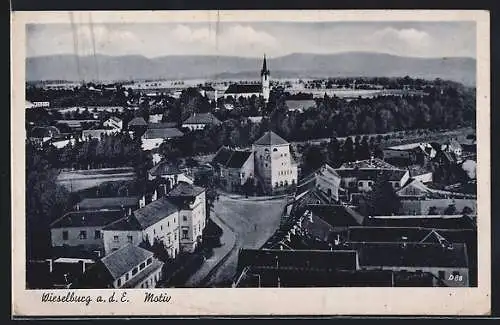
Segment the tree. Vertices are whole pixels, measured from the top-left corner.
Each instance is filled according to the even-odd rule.
[[[392,215],[398,213],[401,205],[400,198],[395,192],[390,181],[383,180],[376,183],[372,191],[369,196],[368,204],[372,215]]]
[[[342,148],[343,157],[344,161],[353,161],[354,159],[354,144],[351,137],[347,137]]]
[[[447,215],[453,215],[457,214],[457,210],[455,204],[451,204],[444,210],[444,214]]]

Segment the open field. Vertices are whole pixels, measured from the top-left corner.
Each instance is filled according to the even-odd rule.
[[[115,181],[129,181],[135,179],[135,173],[132,168],[128,167],[122,168],[113,168],[97,169],[85,170],[65,171],[61,171],[57,178],[57,182],[61,185],[67,188],[70,192],[74,192],[94,187],[106,182]]]

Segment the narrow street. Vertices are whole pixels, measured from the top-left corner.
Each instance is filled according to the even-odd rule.
[[[240,248],[260,248],[279,226],[281,214],[286,202],[286,197],[274,198],[250,198],[238,197],[233,195],[229,196],[221,194],[218,201],[215,202],[214,207],[215,213],[221,221],[234,232],[236,241],[234,246],[230,251],[228,255],[219,259],[223,260],[203,283],[203,287],[227,287],[231,285],[237,266],[238,252]],[[217,262],[212,263],[214,266]]]

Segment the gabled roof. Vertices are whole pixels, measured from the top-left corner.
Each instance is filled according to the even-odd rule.
[[[362,169],[395,169],[393,170],[399,169],[399,168],[384,161],[378,158],[371,158],[373,159],[360,160],[362,161],[347,162],[341,165],[342,166],[338,169],[355,169],[353,168]]]
[[[260,84],[231,84],[227,89],[224,94],[230,94],[251,93],[262,93],[262,84],[258,83]]]
[[[221,121],[216,118],[213,114],[209,112],[210,113],[196,113],[192,115],[187,119],[182,123],[184,124],[212,124],[217,125],[221,123]]]
[[[212,163],[220,164],[225,165],[231,156],[232,152],[232,150],[227,147],[222,146],[217,152],[212,160]]]
[[[135,267],[149,258],[152,258],[154,254],[152,252],[131,244],[129,244],[115,251],[101,259],[101,263],[105,266],[108,271],[113,279],[114,280],[118,279],[124,274],[130,271]]]
[[[178,211],[178,208],[165,197],[159,199],[150,203],[142,208],[134,211],[133,214],[143,229],[145,229]]]
[[[404,244],[398,243],[389,243],[385,244],[366,244],[358,249],[359,255],[359,262],[360,266],[374,266],[417,267],[446,267],[450,268],[454,267],[463,268],[468,266],[466,250],[465,244],[461,243],[450,244],[449,248],[444,247],[440,244],[416,244],[408,243]]]
[[[131,120],[128,124],[128,126],[147,126],[147,124],[143,117],[135,117],[135,118]]]
[[[149,172],[152,176],[171,175],[177,175],[182,173],[177,166],[174,165],[166,161],[162,161],[156,165],[149,170]]]
[[[181,137],[184,135],[181,131],[176,128],[154,128],[152,129],[147,129],[143,136],[143,138],[148,139],[168,139],[172,138]]]
[[[86,211],[75,211],[67,213],[67,214],[51,223],[51,228],[58,228],[81,227],[94,227],[105,226],[123,217],[125,212],[120,209],[114,210],[108,210]]]
[[[111,116],[108,120],[112,120],[118,123],[119,123],[123,121],[119,118],[115,116]]]
[[[262,137],[257,140],[256,140],[254,144],[259,145],[283,145],[288,144],[288,142],[272,131],[267,131]]]
[[[143,230],[143,229],[141,225],[137,220],[134,215],[130,215],[132,216],[127,216],[109,224],[102,229],[105,230],[109,230],[128,231],[139,231]]]
[[[156,129],[171,128],[175,128],[177,125],[177,123],[173,122],[162,122],[160,123],[148,123],[148,129]]]
[[[180,182],[166,195],[169,197],[194,197],[204,192],[205,190],[204,188],[191,184],[189,184],[185,182]]]
[[[139,197],[104,197],[102,198],[86,198],[79,202],[78,205],[79,209],[84,210],[96,210],[110,208],[115,208],[119,209],[121,207],[132,207],[137,205],[139,201]]]
[[[344,178],[354,178],[362,180],[370,180],[377,181],[381,180],[396,181],[400,181],[403,177],[409,171],[400,169],[356,169],[336,169],[337,174]]]
[[[213,164],[214,163],[220,164],[228,168],[241,168],[250,157],[252,154],[252,152],[247,150],[235,150],[225,147],[221,147],[217,152],[215,156],[212,160]]]
[[[227,161],[226,166],[229,168],[241,168],[246,162],[252,154],[252,152],[250,151],[233,151],[233,152],[229,160]]]
[[[306,208],[314,214],[328,223],[333,226],[362,225],[364,221],[365,217],[352,209],[346,206],[342,205],[332,205],[330,204],[326,205],[320,204],[322,205],[310,205]]]

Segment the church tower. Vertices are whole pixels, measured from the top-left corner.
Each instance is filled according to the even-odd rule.
[[[262,91],[263,97],[267,103],[268,99],[269,101],[270,87],[270,72],[267,67],[266,57],[264,53],[263,65],[261,71],[262,87]]]

